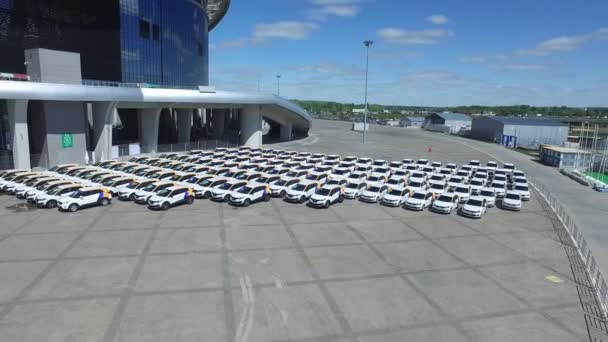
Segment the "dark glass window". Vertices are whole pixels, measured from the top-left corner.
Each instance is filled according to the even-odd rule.
[[[154,24],[152,28],[153,32],[153,40],[155,41],[159,41],[160,39],[160,29],[158,25]]]
[[[139,34],[141,38],[148,39],[150,38],[150,24],[148,21],[141,19],[139,21]]]
[[[202,44],[198,43],[198,55],[201,56],[203,55],[203,49]]]

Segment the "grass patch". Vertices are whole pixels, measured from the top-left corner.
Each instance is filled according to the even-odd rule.
[[[585,172],[586,175],[591,177],[602,182],[607,183],[608,183],[608,174],[604,173],[596,172],[587,171],[589,172]]]

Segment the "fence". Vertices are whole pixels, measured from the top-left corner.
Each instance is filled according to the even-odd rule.
[[[589,278],[589,282],[588,286],[594,290],[597,295],[602,317],[608,319],[608,286],[595,258],[592,253],[588,244],[583,236],[583,232],[578,226],[568,211],[552,193],[549,189],[542,185],[534,183],[533,186],[536,189],[552,208],[563,225],[573,246],[576,250],[581,263],[585,270]]]

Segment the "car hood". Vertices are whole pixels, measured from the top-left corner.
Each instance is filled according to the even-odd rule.
[[[365,191],[361,194],[364,196],[369,197],[377,197],[381,194],[374,192],[369,191]]]
[[[514,200],[508,199],[503,199],[503,203],[505,203],[511,205],[521,205],[521,201]]]
[[[422,204],[426,201],[420,199],[410,198],[406,199],[407,203],[411,204],[415,204],[417,205]]]
[[[462,208],[467,211],[474,212],[480,212],[481,210],[481,208],[479,207],[468,205],[464,205]]]
[[[435,201],[434,201],[433,205],[439,207],[449,207],[451,206],[451,202],[446,202],[437,200]]]
[[[315,194],[311,196],[311,199],[315,201],[321,201],[327,199],[327,197],[325,196],[323,196]]]
[[[382,198],[385,200],[399,200],[403,197],[400,196],[387,194]]]

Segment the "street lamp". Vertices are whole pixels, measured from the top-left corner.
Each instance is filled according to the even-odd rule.
[[[369,60],[369,50],[370,46],[374,43],[372,40],[366,40],[362,43],[365,45],[366,49],[366,63],[365,86],[365,105],[364,114],[363,137],[363,141],[364,145],[366,143],[367,135],[367,128],[368,106],[368,82]]]
[[[280,80],[282,76],[281,74],[277,74],[276,76],[277,80],[277,95],[280,96]]]

